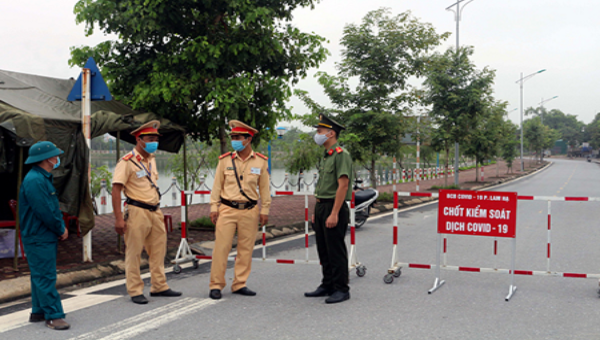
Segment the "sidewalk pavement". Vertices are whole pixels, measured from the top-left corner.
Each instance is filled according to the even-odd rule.
[[[67,240],[59,243],[58,247],[57,268],[59,276],[57,286],[63,287],[75,284],[117,275],[124,273],[124,254],[119,252],[117,248],[117,235],[114,229],[114,214],[105,214],[96,217],[96,226],[92,232],[92,263],[82,263],[82,239],[72,232]],[[18,272],[12,269],[13,258],[0,259],[0,303],[28,295],[30,273],[26,259],[19,259]],[[279,196],[273,198],[269,219],[269,224],[275,226],[279,229],[304,223],[304,196]],[[485,166],[485,183],[475,181],[475,169],[460,172],[460,181],[461,189],[468,190],[472,188],[520,176],[533,171],[541,166],[533,166],[525,168],[525,174],[514,169],[514,174],[506,174],[507,169],[503,161],[498,166],[499,177],[496,177],[496,165]],[[163,213],[171,215],[173,223],[173,231],[168,233],[166,264],[173,257],[179,245],[181,238],[179,224],[181,220],[181,207],[171,207],[162,209]],[[209,215],[210,209],[209,204],[193,204],[188,207],[188,222]],[[214,232],[190,229],[188,233],[188,239],[189,245],[198,242],[214,240]],[[444,178],[420,181],[420,191],[429,191],[433,185],[444,186]],[[397,184],[397,191],[416,191],[416,182]],[[381,192],[392,192],[392,185],[385,185],[376,187]],[[13,280],[20,288],[7,291],[1,288],[10,286]],[[315,202],[314,196],[309,196],[309,210],[313,209]],[[453,184],[453,178],[448,177],[448,184]],[[410,197],[401,197],[405,200],[415,200]],[[147,267],[147,261],[143,261],[143,266]]]

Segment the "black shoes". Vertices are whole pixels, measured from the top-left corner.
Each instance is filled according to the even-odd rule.
[[[232,292],[233,294],[237,294],[245,296],[255,296],[256,294],[257,293],[253,291],[246,287],[244,287],[240,289]]]
[[[244,287],[231,293],[236,294],[246,296],[255,296],[256,292],[253,291],[246,287]],[[210,292],[209,297],[214,300],[217,300],[222,298],[221,290],[217,289],[211,289]]]
[[[180,292],[174,291],[170,289],[164,290],[166,291],[155,293],[150,292],[150,296],[155,297],[159,296],[166,297],[177,297],[182,295],[182,293]],[[139,304],[146,304],[149,302],[143,294],[141,295],[131,297],[131,299],[134,303]]]
[[[209,297],[214,300],[216,300],[221,299],[222,295],[220,290],[218,289],[211,289],[210,292]]]
[[[172,297],[177,297],[182,295],[182,293],[180,292],[174,291],[170,289],[168,289],[162,292],[154,293],[152,293],[151,291],[150,296],[155,297],[155,296]]]
[[[335,291],[330,297],[324,301],[328,304],[339,303],[350,299],[350,294],[349,292]]]
[[[143,294],[141,295],[131,297],[131,299],[134,303],[139,304],[147,304],[148,302],[148,301]]]
[[[308,292],[304,293],[304,296],[307,297],[318,297],[331,296],[334,292],[335,291],[331,290],[325,288],[321,286],[319,286],[316,290],[312,292]]]
[[[29,322],[33,322],[32,323],[45,321],[45,317],[43,313],[31,313],[30,316]]]

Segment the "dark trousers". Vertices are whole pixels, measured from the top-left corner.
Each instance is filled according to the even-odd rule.
[[[31,274],[32,313],[39,314],[44,314],[46,320],[61,319],[65,317],[62,306],[61,300],[56,288],[57,273],[56,269],[57,255],[57,242],[43,243],[25,243],[24,245]]]
[[[349,220],[349,208],[344,201],[339,213],[337,226],[333,228],[326,228],[326,220],[330,215],[334,205],[334,201],[326,202],[316,203],[315,208],[315,222],[313,228],[315,232],[318,253],[322,268],[323,277],[321,287],[328,289],[332,289],[347,292],[349,291],[349,285],[348,256],[345,241],[345,236],[347,231]]]

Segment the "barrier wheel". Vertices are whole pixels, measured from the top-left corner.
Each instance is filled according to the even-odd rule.
[[[177,264],[176,263],[173,267],[173,273],[178,274],[180,274],[182,272],[182,268]]]
[[[399,269],[393,273],[393,276],[396,277],[396,278],[401,276],[401,270]]]
[[[195,259],[197,260],[193,260],[193,269],[198,269],[199,267],[199,260]]]
[[[357,266],[356,273],[359,278],[360,277],[364,277],[366,274],[366,267],[362,266],[358,267]]]
[[[394,278],[392,274],[386,274],[383,279],[383,281],[387,284],[391,284],[394,280]]]

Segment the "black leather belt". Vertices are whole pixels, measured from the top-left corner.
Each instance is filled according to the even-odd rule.
[[[328,199],[316,198],[316,201],[319,203],[328,203],[335,202],[335,198],[331,199]]]
[[[130,205],[142,208],[153,212],[160,208],[160,204],[155,205],[151,205],[141,202],[128,198],[127,197],[126,202],[129,206]]]
[[[252,202],[246,202],[248,201],[242,202],[230,201],[225,199],[221,197],[221,203],[232,208],[242,210],[247,210],[251,209],[258,204],[256,201]]]

